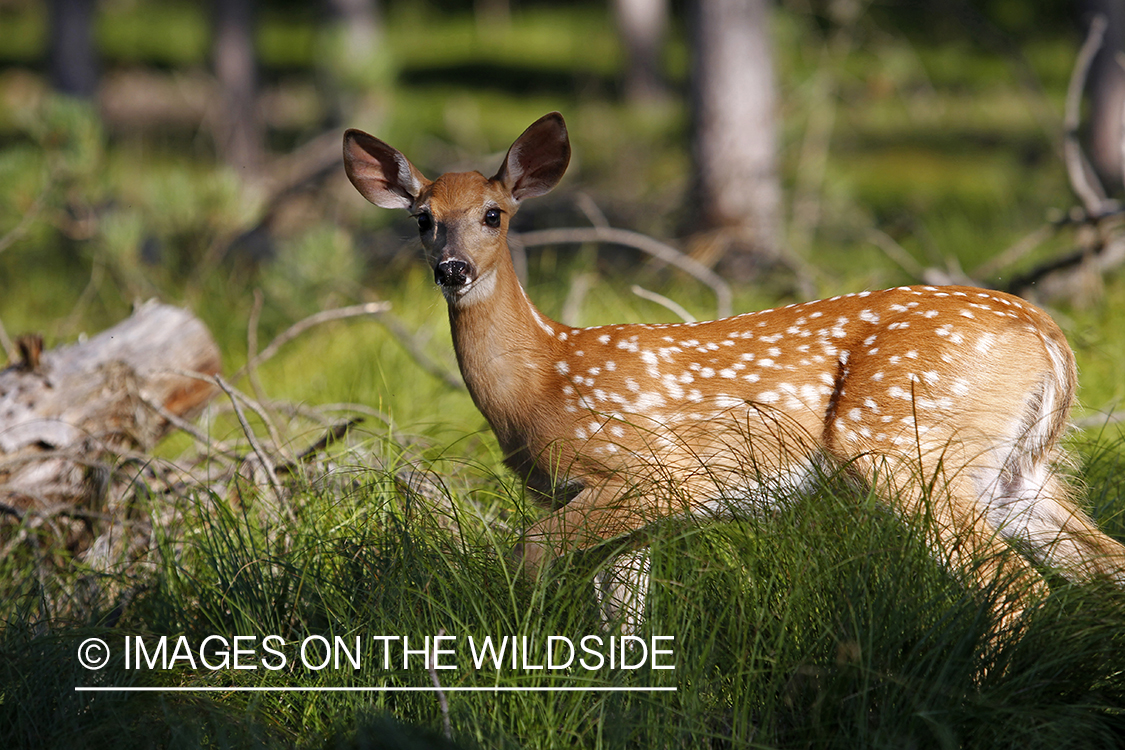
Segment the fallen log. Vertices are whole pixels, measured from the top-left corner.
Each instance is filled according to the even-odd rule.
[[[183,373],[218,374],[222,362],[219,350],[205,325],[187,310],[151,301],[139,305],[129,318],[90,339],[43,352],[40,337],[23,337],[20,341],[20,360],[0,372],[0,510],[11,516],[23,517],[27,512],[52,513],[71,508],[100,513],[114,457],[149,451],[171,429],[170,418],[192,418],[218,391],[213,383]]]

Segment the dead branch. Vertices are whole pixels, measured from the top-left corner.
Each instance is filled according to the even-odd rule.
[[[677,315],[684,322],[696,322],[697,319],[693,316],[683,307],[672,299],[660,294],[646,289],[638,285],[632,285],[631,292],[637,296],[660,305]]]
[[[262,466],[262,470],[266,477],[273,495],[270,509],[280,520],[280,515],[283,511],[288,520],[293,520],[291,509],[284,503],[284,495],[277,477],[275,464],[262,447],[249,423],[234,391],[220,376],[216,375],[213,380],[227,395],[233,407],[244,434],[252,449]]]
[[[872,227],[868,232],[868,240],[883,252],[885,256],[914,278],[921,279],[925,271],[923,265],[914,259],[899,242],[882,230]]]
[[[248,362],[230,378],[236,382],[241,376],[257,367],[274,356],[280,348],[310,328],[329,322],[354,317],[382,313],[390,309],[390,302],[374,302],[323,311],[309,316],[295,323],[276,337],[260,353],[248,358]]]
[[[416,337],[410,333],[400,319],[388,312],[376,316],[379,321],[423,370],[438,379],[449,388],[456,390],[465,390],[465,386],[461,377],[435,361],[426,354]]]
[[[436,669],[436,658],[432,659],[427,659],[427,669],[435,688],[443,723],[443,735],[447,741],[452,741],[453,736],[448,701],[441,684]],[[444,636],[446,632],[444,626],[437,632],[437,637],[440,638]]]
[[[985,279],[1002,270],[1015,264],[1029,253],[1052,237],[1056,231],[1056,227],[1050,222],[1029,233],[1012,245],[996,256],[978,266],[974,270],[972,275],[976,278]]]
[[[16,362],[16,352],[13,341],[9,336],[3,324],[2,320],[0,320],[0,349],[2,349],[6,356],[9,364]]]
[[[1106,194],[1084,154],[1078,140],[1081,100],[1092,61],[1102,44],[1107,25],[1106,16],[1098,15],[1092,19],[1087,37],[1080,50],[1068,84],[1064,120],[1064,160],[1071,185],[1090,216],[1100,216],[1107,208]]]
[[[258,327],[261,313],[264,302],[264,296],[259,288],[253,291],[253,304],[250,311],[247,327],[247,362],[254,362],[257,354],[258,346]],[[259,401],[265,401],[264,391],[259,380],[256,367],[248,364],[245,368],[246,375],[252,390]]]
[[[18,363],[0,372],[0,455],[9,468],[0,470],[0,481],[7,486],[7,492],[29,498],[44,496],[55,502],[74,503],[89,495],[89,468],[100,466],[110,457],[149,450],[173,427],[162,413],[185,417],[197,413],[215,395],[214,384],[182,377],[169,371],[168,366],[203,371],[207,378],[220,370],[219,351],[204,324],[185,310],[151,302],[139,306],[130,318],[88,340],[56,349],[42,350],[41,340],[23,339],[25,354]],[[144,407],[145,401],[161,405],[163,412]],[[26,508],[27,500],[14,502]]]
[[[558,244],[604,243],[621,245],[641,251],[687,273],[713,290],[716,296],[717,312],[719,317],[729,317],[733,309],[732,292],[730,286],[721,276],[689,256],[666,244],[640,233],[625,229],[595,226],[582,228],[565,228],[530,231],[519,235],[519,241],[526,246],[536,246]]]
[[[560,314],[561,322],[566,325],[573,326],[578,325],[582,305],[589,291],[592,287],[597,277],[594,272],[583,272],[575,275],[572,280]]]
[[[0,253],[2,253],[25,235],[29,227],[39,216],[46,204],[48,196],[53,188],[52,182],[48,182],[32,204],[22,215],[17,224],[0,238]]]

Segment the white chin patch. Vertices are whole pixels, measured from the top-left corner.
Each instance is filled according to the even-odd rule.
[[[442,288],[443,293],[449,302],[461,305],[471,305],[490,297],[496,282],[496,275],[494,271],[488,271],[481,277],[468,279],[466,283],[456,288]]]

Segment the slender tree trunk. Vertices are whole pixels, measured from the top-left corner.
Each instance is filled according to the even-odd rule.
[[[257,104],[258,80],[254,40],[254,0],[215,0],[213,58],[219,90],[218,110],[215,114],[215,140],[220,157],[229,165],[247,176],[253,176],[261,168],[264,151],[264,134]]]
[[[627,100],[636,105],[663,99],[667,93],[661,70],[660,57],[668,22],[669,9],[667,0],[614,0],[613,5],[617,24],[627,56],[625,78],[625,95]]]
[[[377,0],[326,0],[331,22],[339,26],[343,32],[340,41],[344,53],[355,59],[364,59],[370,56],[374,47],[380,43],[381,27]]]
[[[1122,67],[1122,56],[1125,51],[1125,0],[1087,0],[1084,4],[1086,26],[1095,14],[1104,15],[1108,22],[1102,47],[1093,60],[1088,78],[1087,91],[1090,106],[1088,136],[1088,151],[1090,162],[1108,193],[1119,192],[1125,184],[1123,154],[1125,147],[1125,71]]]
[[[693,73],[692,82],[694,122],[693,149],[695,165],[697,217],[701,229],[719,232],[726,252],[722,262],[732,273],[746,278],[763,262],[770,263],[778,254],[781,220],[781,192],[776,163],[775,91],[770,38],[770,3],[766,0],[695,0],[693,7]]]
[[[98,62],[93,37],[93,26],[97,0],[50,0],[48,9],[49,19],[48,65],[52,86],[59,92],[86,99],[92,99],[97,91],[99,76]]]

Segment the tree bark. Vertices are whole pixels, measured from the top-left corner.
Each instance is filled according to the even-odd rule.
[[[693,8],[693,152],[695,164],[697,217],[702,230],[721,233],[726,250],[724,262],[737,275],[747,277],[763,258],[775,258],[779,250],[781,189],[776,166],[775,90],[770,39],[770,3],[766,0],[694,0]]]
[[[1092,62],[1087,83],[1089,102],[1088,152],[1091,165],[1108,193],[1118,193],[1125,183],[1123,176],[1123,150],[1125,146],[1125,71],[1122,67],[1121,57],[1125,49],[1125,0],[1087,0],[1084,4],[1086,24],[1096,14],[1104,15],[1108,23],[1102,45]]]
[[[47,512],[60,506],[86,505],[97,502],[107,482],[112,457],[126,453],[150,450],[171,428],[167,414],[183,418],[193,417],[216,394],[215,384],[176,371],[218,374],[221,362],[220,353],[206,326],[186,310],[150,301],[140,306],[130,318],[86,341],[42,352],[39,337],[21,338],[22,361],[0,371],[0,501],[8,512],[20,515],[25,511]]]
[[[214,35],[213,50],[214,66],[219,88],[219,109],[215,113],[215,138],[218,151],[224,162],[246,176],[255,176],[263,165],[264,151],[264,131],[257,104],[258,78],[254,40],[254,0],[216,0],[214,7]]]
[[[93,26],[97,0],[51,0],[48,9],[49,23],[48,64],[52,86],[59,92],[85,99],[92,99],[97,91],[99,75],[97,58],[93,36]]]
[[[625,92],[626,99],[632,104],[645,104],[663,99],[667,93],[660,66],[661,51],[668,22],[669,8],[668,0],[614,0],[613,5],[616,21],[626,53]]]

